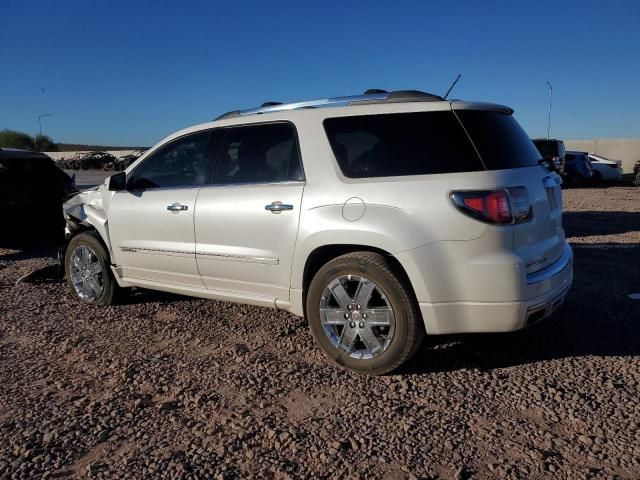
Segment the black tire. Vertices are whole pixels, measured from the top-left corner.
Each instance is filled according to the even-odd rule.
[[[74,297],[85,303],[104,305],[110,305],[114,303],[119,288],[110,268],[110,256],[102,241],[96,233],[92,232],[84,232],[72,238],[67,247],[64,260],[65,277],[70,290]],[[96,258],[101,267],[102,290],[99,296],[94,299],[83,298],[76,290],[71,279],[72,261],[72,257],[77,248],[81,246],[87,247]]]
[[[306,314],[311,331],[317,344],[337,364],[349,370],[372,375],[381,375],[393,371],[413,356],[418,349],[424,337],[425,329],[418,307],[410,287],[391,261],[384,256],[373,252],[356,252],[337,257],[326,264],[316,273],[308,289],[306,300]],[[383,352],[369,359],[354,358],[344,351],[334,346],[324,331],[320,314],[320,303],[325,289],[333,280],[346,275],[364,277],[373,282],[383,291],[392,309],[395,320],[395,328],[391,341]]]

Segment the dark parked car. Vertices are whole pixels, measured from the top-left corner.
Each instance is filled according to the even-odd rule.
[[[639,159],[634,166],[633,175],[633,184],[637,186],[640,186],[640,161]]]
[[[62,212],[62,203],[68,196],[77,192],[74,180],[56,166],[53,160],[42,153],[12,149],[0,148],[0,204],[4,205],[2,234],[0,240],[7,240],[19,238],[26,238],[24,234],[35,236],[39,238],[45,237],[49,239],[62,237],[64,228],[64,220]]]
[[[568,183],[573,184],[581,184],[591,179],[593,174],[592,166],[587,152],[571,151],[566,152],[565,171],[565,177]]]
[[[559,174],[562,175],[565,173],[565,159],[566,151],[564,143],[562,140],[552,139],[533,139],[533,142],[542,156],[542,158],[548,160]]]

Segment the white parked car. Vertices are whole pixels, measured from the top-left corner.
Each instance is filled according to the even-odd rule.
[[[593,173],[592,179],[600,181],[618,181],[622,179],[623,175],[622,162],[610,160],[600,155],[594,154],[587,154],[591,162]]]
[[[432,335],[468,332],[502,332],[520,329],[549,316],[562,302],[572,283],[572,252],[562,232],[561,178],[550,170],[507,106],[450,100],[418,91],[376,92],[362,95],[288,104],[268,104],[258,109],[230,112],[211,122],[185,129],[165,138],[124,171],[112,176],[98,189],[79,194],[65,205],[68,242],[64,262],[70,290],[82,301],[110,305],[119,289],[133,286],[280,309],[305,317],[318,344],[339,366],[376,375],[394,370],[415,353],[425,333]]]

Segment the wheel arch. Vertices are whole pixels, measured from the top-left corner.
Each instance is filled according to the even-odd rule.
[[[412,284],[406,270],[398,259],[391,253],[383,249],[373,246],[361,244],[339,243],[327,244],[319,246],[310,252],[306,259],[302,274],[302,307],[306,317],[306,299],[308,290],[312,280],[320,268],[333,259],[346,254],[357,252],[370,252],[377,253],[386,257],[391,263],[394,268],[394,272],[398,275],[409,291],[413,301],[418,301]]]

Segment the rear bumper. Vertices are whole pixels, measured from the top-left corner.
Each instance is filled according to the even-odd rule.
[[[526,300],[507,302],[450,302],[432,303],[420,302],[419,305],[428,334],[476,333],[487,332],[505,332],[517,330],[530,325],[550,316],[561,306],[570,288],[573,278],[573,255],[570,247],[567,243],[560,258],[543,270],[526,276]]]

